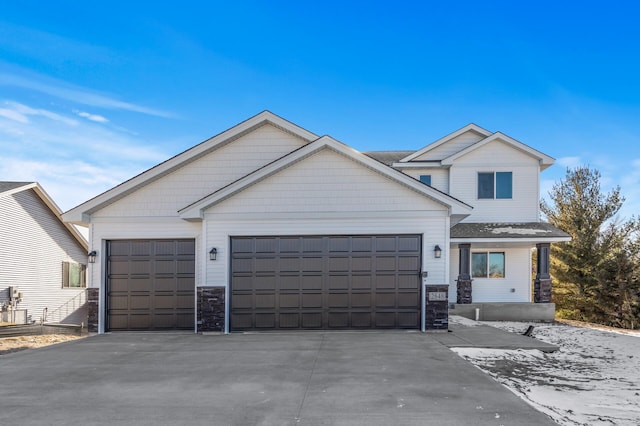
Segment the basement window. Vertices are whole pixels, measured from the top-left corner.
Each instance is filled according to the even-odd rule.
[[[86,288],[86,265],[72,262],[68,262],[64,261],[62,264],[62,288]]]

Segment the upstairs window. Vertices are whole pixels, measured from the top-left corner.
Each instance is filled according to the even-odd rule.
[[[512,181],[512,172],[491,172],[489,173],[478,173],[478,199],[512,199],[513,182]]]
[[[474,252],[472,255],[472,278],[505,278],[505,252]]]
[[[63,272],[62,276],[63,280],[62,285],[63,288],[82,288],[86,287],[86,265],[77,263],[69,262],[62,262]]]
[[[419,177],[420,182],[421,182],[427,185],[431,186],[431,175],[420,175],[420,179]]]

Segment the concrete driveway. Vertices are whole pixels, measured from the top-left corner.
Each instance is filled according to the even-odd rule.
[[[0,424],[89,425],[93,424],[160,425],[202,424],[209,425],[555,425],[550,420],[428,335],[416,332],[327,332],[217,335],[126,333],[95,336],[66,344],[0,356]]]

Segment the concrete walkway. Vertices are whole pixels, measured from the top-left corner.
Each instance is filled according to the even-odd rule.
[[[404,425],[551,425],[555,423],[438,342],[434,335],[415,332],[390,331],[386,332],[330,332],[241,334],[204,336],[184,333],[123,333],[97,336],[49,347],[0,356],[0,402],[0,424],[42,425]]]
[[[497,328],[466,319],[462,323],[458,322],[454,316],[450,316],[449,332],[437,333],[431,334],[431,337],[447,347],[466,347],[481,348],[504,349],[522,349],[529,350],[536,349],[545,352],[553,352],[559,349],[557,346],[546,343],[533,338],[501,330]]]

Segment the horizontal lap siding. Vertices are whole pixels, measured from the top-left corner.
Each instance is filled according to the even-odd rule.
[[[92,217],[163,216],[175,216],[179,210],[205,196],[302,146],[304,141],[269,125],[265,125],[246,135],[226,145],[156,181],[95,213]]]
[[[29,189],[9,196],[0,197],[0,260],[2,265],[0,269],[0,302],[8,299],[7,287],[16,285],[23,294],[23,301],[18,304],[18,309],[27,309],[33,320],[39,321],[46,306],[50,313],[74,299],[61,313],[62,317],[56,316],[55,321],[64,320],[68,322],[87,321],[74,311],[84,303],[84,289],[62,288],[62,262],[66,261],[83,264],[87,264],[87,256],[85,250],[69,232],[66,228],[33,190]]]
[[[391,212],[436,210],[445,211],[446,207],[427,199],[422,195],[391,180],[329,149],[325,149],[245,190],[211,209],[214,213],[240,213],[244,211],[265,213],[326,212],[386,211]]]
[[[479,149],[458,159],[450,170],[450,179],[451,195],[473,206],[473,211],[470,217],[466,218],[464,222],[533,222],[538,221],[539,187],[539,165],[537,161],[529,156],[498,141],[494,141]],[[477,199],[477,177],[479,172],[513,172],[513,199]]]
[[[449,173],[448,169],[432,168],[416,169],[412,168],[410,169],[403,169],[402,171],[406,174],[418,180],[419,180],[421,175],[431,175],[431,186],[436,189],[445,193],[449,193]]]

